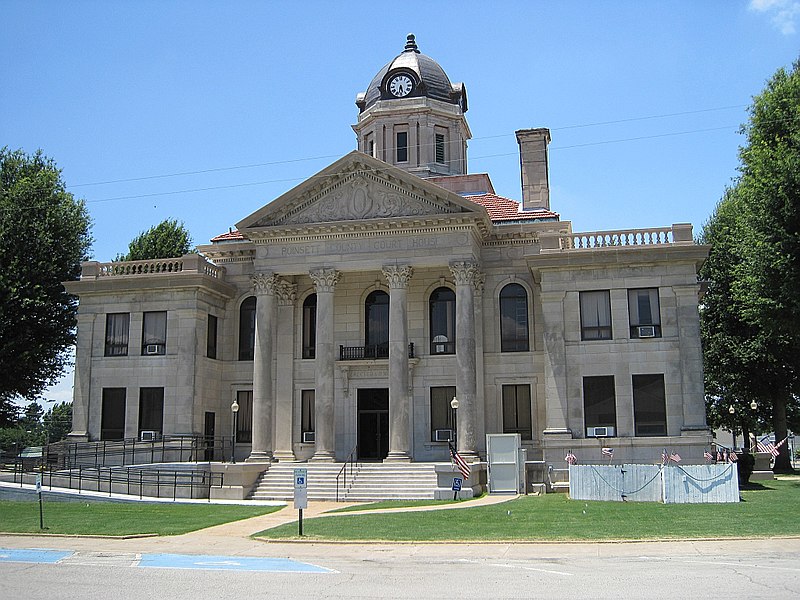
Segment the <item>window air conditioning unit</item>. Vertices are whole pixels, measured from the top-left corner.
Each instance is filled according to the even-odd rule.
[[[305,443],[315,443],[315,432],[313,431],[306,431],[302,433],[302,442]]]
[[[611,437],[615,435],[615,428],[612,426],[604,426],[602,427],[587,427],[587,437]]]
[[[656,333],[655,327],[651,325],[652,326],[638,326],[638,334],[639,338],[651,338],[655,337]]]
[[[140,440],[144,442],[152,442],[157,440],[159,433],[158,431],[150,430],[144,430],[140,432]]]
[[[434,441],[439,442],[452,441],[453,437],[453,429],[435,429],[434,432]]]
[[[155,355],[159,354],[160,346],[157,344],[148,344],[145,350],[145,354],[150,355]]]

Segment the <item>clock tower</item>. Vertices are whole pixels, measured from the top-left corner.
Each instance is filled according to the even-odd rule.
[[[419,51],[413,34],[408,34],[405,49],[377,73],[365,92],[358,94],[356,101],[359,111],[358,123],[353,126],[358,142],[358,150],[424,178],[467,174],[467,141],[472,137],[465,116],[467,109],[467,94],[463,83],[452,84],[441,66],[434,60]]]

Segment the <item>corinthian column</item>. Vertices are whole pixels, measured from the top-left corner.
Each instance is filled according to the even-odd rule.
[[[280,281],[277,275],[270,273],[259,273],[252,277],[253,288],[257,298],[256,313],[253,379],[252,449],[247,461],[270,461],[272,457],[272,440],[274,403],[272,373],[273,347],[272,341],[275,324],[276,290]]]
[[[310,276],[315,286],[317,296],[315,374],[315,452],[311,460],[333,462],[335,458],[334,401],[335,354],[334,335],[334,290],[340,276],[340,272],[330,267],[310,271]]]
[[[457,364],[456,381],[456,392],[459,404],[457,411],[457,441],[459,453],[467,460],[478,460],[476,437],[476,359],[474,290],[476,280],[481,276],[476,263],[461,261],[451,264],[450,269],[456,285],[456,360]]]
[[[292,431],[293,433],[294,353],[294,318],[296,294],[296,285],[282,280],[276,290],[278,307],[276,361],[275,438],[275,447],[274,458],[279,461],[294,461]]]
[[[389,316],[389,433],[390,443],[387,461],[410,461],[410,421],[411,405],[408,387],[409,380],[407,310],[407,290],[412,274],[412,267],[406,265],[402,266],[384,266],[382,271],[387,280],[390,291]]]

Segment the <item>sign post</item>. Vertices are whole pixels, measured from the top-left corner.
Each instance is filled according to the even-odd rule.
[[[44,529],[43,524],[43,517],[42,494],[42,477],[41,473],[37,473],[36,478],[36,483],[35,485],[38,496],[39,507],[40,525],[40,529]]]
[[[307,507],[307,469],[303,468],[294,469],[294,506],[299,512],[299,536],[303,536],[303,509]]]
[[[457,500],[458,492],[462,489],[462,485],[463,481],[462,478],[454,477],[453,482],[452,489],[454,493],[453,501]]]

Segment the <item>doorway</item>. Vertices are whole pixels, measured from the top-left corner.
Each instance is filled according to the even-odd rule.
[[[380,461],[386,458],[389,448],[389,392],[387,388],[369,389],[358,389],[357,406],[358,452],[358,459],[365,461]]]
[[[214,461],[215,431],[215,412],[205,412],[204,428],[205,446],[204,459],[207,461]]]

